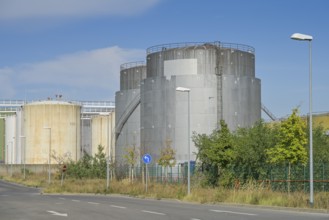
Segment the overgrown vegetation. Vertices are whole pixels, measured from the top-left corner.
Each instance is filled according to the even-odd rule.
[[[104,152],[104,147],[100,145],[98,147],[98,152],[94,155],[96,156],[91,156],[86,153],[85,152],[83,156],[79,161],[75,162],[71,160],[67,161],[67,168],[66,175],[71,178],[80,179],[90,179],[94,178],[98,179],[102,179],[106,177],[106,169],[107,167],[106,156]],[[61,172],[60,169],[59,172]]]
[[[197,159],[201,175],[197,174],[199,178],[198,182],[205,187],[209,186],[214,187],[238,187],[251,180],[267,180],[270,176],[271,166],[288,166],[288,174],[286,178],[288,185],[287,189],[290,193],[291,165],[306,165],[309,157],[308,152],[307,134],[308,132],[304,121],[299,117],[297,109],[294,109],[291,115],[285,120],[280,123],[267,124],[262,121],[258,122],[252,128],[239,128],[234,132],[229,131],[226,123],[221,120],[219,129],[215,130],[210,135],[193,133],[193,140],[198,150]],[[314,139],[314,163],[325,163],[329,162],[329,137],[322,127],[316,127],[313,132]]]

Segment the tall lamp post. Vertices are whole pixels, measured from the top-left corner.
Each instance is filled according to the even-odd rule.
[[[291,35],[291,39],[296,40],[304,41],[308,41],[309,43],[309,138],[310,166],[310,206],[313,207],[314,202],[313,193],[314,195],[313,178],[313,144],[312,125],[312,42],[313,38],[312,36],[298,33],[293,33],[295,34]]]
[[[188,191],[188,195],[190,195],[190,90],[191,89],[182,87],[178,87],[177,86],[176,91],[181,92],[187,92],[188,96],[188,150],[187,148],[188,154]]]
[[[23,162],[23,166],[24,180],[26,179],[26,144],[24,141],[24,153]],[[26,140],[25,138],[27,137],[23,136],[20,136],[20,138]]]
[[[49,129],[49,148],[48,163],[48,182],[50,185],[51,181],[51,127],[44,127],[44,129]]]

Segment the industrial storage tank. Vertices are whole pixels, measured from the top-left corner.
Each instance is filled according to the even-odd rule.
[[[159,45],[147,49],[147,77],[141,84],[141,151],[152,154],[156,161],[159,157],[162,148],[170,145],[176,152],[176,158],[178,162],[183,162],[190,158],[195,161],[195,153],[197,149],[189,138],[191,149],[189,158],[187,153],[188,133],[188,122],[190,122],[190,137],[193,132],[210,134],[218,125],[219,120],[224,119],[232,131],[240,126],[250,126],[260,119],[261,115],[260,88],[260,80],[255,77],[255,66],[254,49],[250,46],[217,42],[205,43],[184,43]],[[176,91],[176,87],[186,87],[185,92]],[[190,103],[190,115],[188,115],[188,107]]]
[[[91,155],[93,156],[98,153],[98,146],[100,145],[104,148],[103,153],[105,153],[106,157],[112,159],[114,154],[114,146],[115,140],[114,136],[115,134],[114,130],[115,124],[115,113],[113,112],[108,112],[110,113],[106,113],[94,116],[91,119],[92,149]]]
[[[140,85],[142,80],[146,78],[146,66],[144,62],[133,62],[131,63],[126,63],[121,65],[120,70],[120,91],[116,92],[115,99],[116,106],[115,111],[115,142],[115,159],[118,164],[124,163],[123,157],[125,153],[127,148],[132,147],[140,148]]]
[[[50,153],[58,156],[69,155],[74,162],[80,159],[80,116],[81,106],[77,104],[67,102],[58,100],[48,100],[46,101],[35,102],[24,105],[23,109],[24,115],[24,128],[26,141],[25,146],[26,154],[25,158],[26,164],[48,164],[50,159],[51,164],[55,164],[59,162],[50,157]]]

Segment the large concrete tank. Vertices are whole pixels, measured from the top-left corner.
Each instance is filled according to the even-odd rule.
[[[45,164],[49,163],[49,153],[63,156],[65,154],[70,154],[73,161],[80,159],[80,114],[81,106],[67,102],[61,101],[48,101],[35,102],[28,104],[23,107],[25,124],[26,148],[26,164]],[[54,164],[59,163],[55,159],[51,158],[51,163]]]
[[[115,124],[115,113],[113,112],[109,112],[111,113],[106,113],[102,115],[99,115],[92,117],[91,121],[92,145],[92,150],[91,155],[93,156],[98,153],[98,146],[100,145],[105,148],[104,149],[103,153],[105,153],[106,157],[112,158],[114,154],[114,149],[115,137],[114,139],[115,134],[114,130]]]
[[[225,44],[217,42],[213,43],[188,43],[159,45],[147,49],[147,78],[141,83],[141,151],[152,154],[156,162],[162,148],[169,145],[176,150],[176,159],[180,162],[186,161],[188,157],[187,148],[188,135],[187,131],[188,117],[188,93],[177,92],[176,87],[185,87],[190,89],[190,131],[193,132],[210,134],[212,130],[217,128],[218,121],[223,118],[232,130],[240,126],[250,126],[260,119],[261,106],[260,101],[260,81],[255,76],[254,48],[248,46],[236,44]],[[190,139],[190,157],[193,161],[197,150]]]
[[[115,138],[116,142],[115,153],[115,159],[118,164],[124,163],[123,155],[125,154],[125,149],[134,146],[139,149],[140,147],[140,84],[142,80],[146,78],[146,67],[144,62],[135,62],[131,63],[121,64],[120,77],[120,91],[116,92],[115,101],[116,105],[115,112],[116,117],[115,122],[115,127],[116,133]]]

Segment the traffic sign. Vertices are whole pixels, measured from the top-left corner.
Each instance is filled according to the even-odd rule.
[[[66,172],[66,168],[67,169],[66,165],[63,165],[62,170],[64,172]]]
[[[144,163],[147,164],[151,163],[152,159],[151,155],[149,154],[144,154],[142,158]]]

